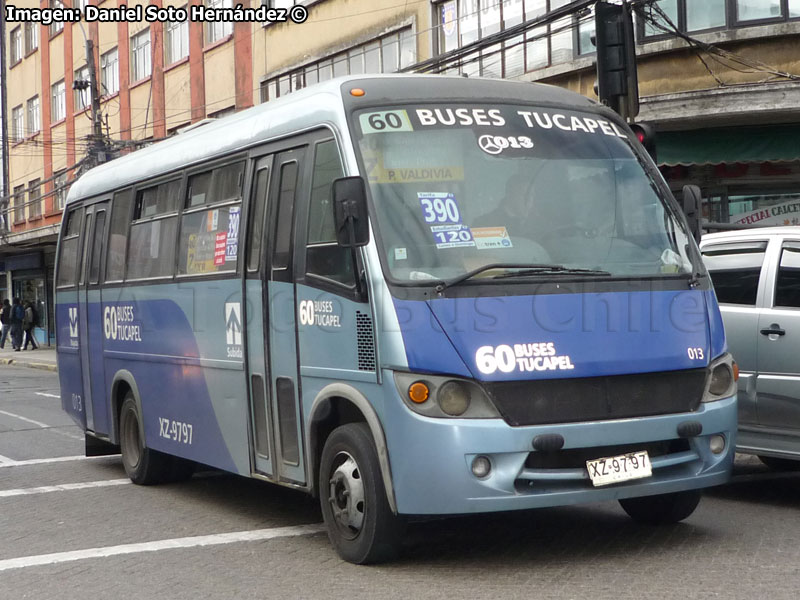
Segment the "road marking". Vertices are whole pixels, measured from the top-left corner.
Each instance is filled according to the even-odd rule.
[[[13,459],[0,456],[0,468],[24,466],[44,464],[64,462],[101,459],[109,457],[107,456],[93,456],[89,457],[85,456],[71,456],[36,459],[21,460],[19,461]]]
[[[83,441],[84,437],[75,435],[61,430],[57,427],[33,420],[26,417],[5,411],[0,410],[0,414],[15,418],[34,425],[42,429],[47,429],[64,436],[76,440]]]
[[[50,428],[52,427],[44,423],[33,420],[23,416],[12,413],[6,411],[0,410],[0,414],[15,418],[23,421],[37,426],[41,428]]]
[[[48,486],[44,486],[28,488],[22,488],[7,490],[0,490],[0,498],[17,496],[32,495],[56,492],[115,486],[131,484],[131,480],[126,478],[124,479],[102,480],[98,481],[77,483],[71,483]]]
[[[52,398],[60,399],[60,395],[46,393],[40,392],[35,392],[36,395],[45,397]]]
[[[322,524],[305,525],[284,527],[169,539],[147,542],[38,555],[0,560],[0,571],[30,567],[57,564],[93,558],[99,558],[164,550],[203,547],[243,542],[261,541],[279,538],[310,535],[324,532]]]

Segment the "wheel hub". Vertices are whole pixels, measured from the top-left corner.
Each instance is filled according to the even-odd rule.
[[[345,452],[341,452],[338,458],[341,462],[332,474],[330,480],[329,501],[334,519],[341,530],[351,538],[357,536],[363,524],[365,507],[363,482],[358,465],[353,457]]]

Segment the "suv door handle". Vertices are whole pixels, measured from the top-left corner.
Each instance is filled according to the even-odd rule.
[[[760,332],[763,335],[775,335],[782,336],[786,334],[785,330],[781,328],[778,324],[772,324],[769,328],[761,329]]]

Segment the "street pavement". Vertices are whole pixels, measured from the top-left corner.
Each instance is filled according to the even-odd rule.
[[[118,456],[84,458],[82,432],[60,408],[57,373],[0,363],[0,599],[83,600],[88,597],[185,600],[210,599],[450,598],[511,599],[746,599],[795,600],[800,586],[800,473],[770,471],[753,457],[738,456],[733,482],[709,491],[694,514],[681,524],[658,528],[636,525],[615,502],[423,521],[411,524],[401,558],[389,564],[361,568],[339,560],[321,529],[318,502],[300,492],[205,469],[186,482],[157,486],[135,486],[127,480]]]

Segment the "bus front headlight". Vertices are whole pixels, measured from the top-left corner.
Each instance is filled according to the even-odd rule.
[[[738,376],[738,368],[731,355],[727,352],[715,360],[709,365],[705,390],[703,397],[703,402],[716,400],[732,396],[736,391]]]
[[[395,383],[399,394],[408,408],[415,412],[429,417],[448,418],[499,418],[500,415],[484,390],[477,382],[465,379],[457,379],[452,377],[427,375],[396,371],[394,375]],[[430,392],[426,395],[420,391],[423,387]]]

